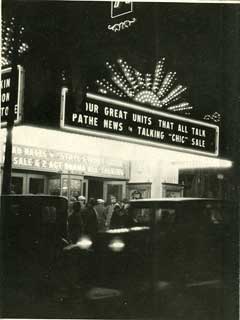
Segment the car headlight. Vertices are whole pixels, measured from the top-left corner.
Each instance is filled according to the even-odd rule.
[[[114,234],[119,233],[125,233],[129,232],[129,229],[127,228],[119,228],[115,229],[110,229],[105,232],[113,234],[116,233]]]
[[[133,231],[150,230],[149,229],[151,228],[144,226],[138,226],[134,227],[131,227],[130,230]]]
[[[108,246],[111,250],[115,252],[119,252],[123,250],[125,246],[125,243],[120,239],[114,238],[116,239],[114,239],[110,242]]]
[[[92,242],[90,238],[86,237],[81,237],[83,238],[80,238],[78,242],[75,244],[80,248],[86,250],[90,248],[92,246]]]

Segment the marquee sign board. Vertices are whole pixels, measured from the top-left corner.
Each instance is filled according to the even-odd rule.
[[[8,68],[2,69],[1,74],[1,128],[6,127],[7,123],[7,119],[9,111],[10,99],[11,77],[11,73],[12,67]],[[14,103],[14,123],[15,125],[20,123],[22,119],[23,98],[24,80],[24,69],[20,66],[18,64],[17,85],[17,98],[15,102]]]
[[[66,87],[62,92],[61,121],[60,125],[63,129],[90,135],[135,143],[139,143],[152,146],[208,155],[214,156],[218,156],[219,134],[219,127],[215,125],[195,120],[189,118],[162,112],[158,109],[108,98],[97,94],[87,93],[85,100],[78,109],[74,109],[70,104]]]

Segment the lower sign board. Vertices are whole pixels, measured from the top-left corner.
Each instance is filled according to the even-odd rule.
[[[7,124],[10,105],[10,101],[11,97],[10,98],[11,86],[13,85],[12,76],[12,68],[10,67],[8,68],[3,68],[1,71],[1,128],[6,126]],[[14,123],[15,125],[20,123],[22,119],[23,96],[24,76],[24,69],[19,65],[18,64],[17,81],[15,81],[16,87],[17,88],[13,89],[17,91],[16,100],[17,101],[13,101],[14,107]]]
[[[85,101],[78,107],[74,107],[69,101],[68,92],[65,87],[62,91],[61,114],[61,128],[93,136],[108,138],[160,147],[177,150],[216,156],[218,155],[219,133],[219,127],[215,125],[185,117],[167,113],[149,107],[108,98],[97,94],[87,93]]]

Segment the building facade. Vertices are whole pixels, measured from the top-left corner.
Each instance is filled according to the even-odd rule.
[[[204,112],[213,113],[215,107],[223,103],[219,93],[228,89],[227,80],[222,84],[220,75],[222,71],[221,65],[228,66],[222,59],[225,55],[220,54],[218,41],[214,52],[212,39],[221,39],[222,29],[221,19],[213,19],[211,15],[202,14],[203,18],[196,23],[195,14],[204,8],[192,6],[163,5],[155,3],[130,3],[133,7],[122,16],[112,14],[111,4],[102,2],[97,3],[77,2],[69,7],[46,2],[41,8],[41,14],[38,6],[24,3],[19,11],[22,21],[27,24],[30,32],[25,36],[31,46],[30,53],[22,57],[21,63],[25,71],[25,88],[21,90],[22,98],[17,100],[23,102],[20,121],[13,131],[12,191],[16,193],[38,193],[59,194],[69,197],[83,195],[88,199],[92,197],[103,198],[107,201],[110,195],[114,194],[119,200],[123,198],[143,197],[210,196],[220,196],[213,183],[196,183],[199,179],[199,172],[207,172],[227,170],[233,163],[219,156],[219,129],[201,121],[193,120],[189,114],[194,104],[195,119],[203,119]],[[199,58],[199,52],[202,48],[198,38],[209,25],[208,42],[212,46],[206,46],[207,60]],[[1,134],[1,167],[3,167],[6,132],[3,128]],[[88,90],[99,96],[106,97],[96,102],[87,97]],[[124,19],[135,21],[123,30],[116,30],[115,25],[123,26]],[[199,77],[195,74],[206,74],[215,63],[215,73],[205,77]],[[98,105],[100,109],[86,110],[86,103]],[[222,10],[216,6],[214,17],[221,17]],[[171,70],[176,70],[181,81],[175,80],[175,73]],[[217,180],[219,184],[225,181],[219,174]],[[191,87],[190,94],[185,96],[186,87]],[[221,88],[221,91],[211,92],[210,88]],[[45,31],[43,25],[47,25],[48,33],[44,38]],[[37,18],[45,23],[36,24]],[[64,96],[63,91],[69,92],[69,96]],[[194,179],[187,177],[190,171]],[[56,14],[53,21],[52,8]],[[61,78],[62,71],[65,71],[65,76]],[[207,95],[205,89],[210,90]]]

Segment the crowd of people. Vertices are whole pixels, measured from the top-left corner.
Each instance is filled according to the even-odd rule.
[[[126,199],[125,199],[120,202],[118,202],[115,196],[110,196],[110,200],[108,204],[102,199],[98,199],[90,198],[86,204],[86,198],[83,196],[79,196],[76,200],[72,202],[70,214],[68,220],[68,228],[69,238],[72,243],[76,243],[83,234],[85,235],[94,236],[97,232],[101,231],[105,231],[109,229],[127,227],[130,223],[128,212],[128,203]]]

